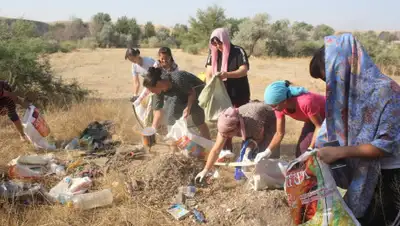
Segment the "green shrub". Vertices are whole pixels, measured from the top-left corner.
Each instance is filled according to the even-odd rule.
[[[78,45],[76,41],[64,41],[60,43],[60,51],[66,53],[66,52],[70,52],[76,49],[77,49]]]
[[[99,44],[98,43],[95,37],[87,37],[80,40],[79,39],[77,46],[80,48],[88,49],[92,49],[93,50],[97,48]]]
[[[201,49],[198,44],[191,44],[193,45],[188,45],[184,47],[184,51],[194,55],[200,54],[199,53]]]
[[[39,49],[44,44],[35,39],[32,39],[21,41],[23,39],[0,41],[0,79],[8,81],[15,89],[15,90],[26,94],[29,93],[34,95],[34,104],[40,106],[52,105],[63,106],[72,102],[83,100],[89,93],[89,91],[80,87],[76,82],[68,83],[64,82],[61,78],[53,74],[48,58],[47,58],[41,54],[47,51]],[[36,46],[31,46],[33,42]]]

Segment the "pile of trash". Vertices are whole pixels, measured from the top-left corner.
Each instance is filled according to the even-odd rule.
[[[169,154],[163,154],[156,156],[147,162],[140,165],[133,171],[134,179],[139,186],[138,190],[134,195],[147,203],[147,204],[157,206],[159,207],[171,202],[171,198],[175,196],[177,191],[180,186],[189,184],[194,182],[195,175],[202,169],[202,164],[190,158],[180,155]]]

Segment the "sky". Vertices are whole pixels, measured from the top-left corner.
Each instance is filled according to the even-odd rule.
[[[190,16],[195,16],[197,9],[204,9],[214,4],[224,8],[227,17],[250,17],[258,13],[268,13],[273,21],[281,19],[288,19],[292,21],[303,21],[315,25],[324,23],[331,26],[336,30],[400,30],[400,0],[337,0],[333,1],[311,0],[192,0],[149,0],[143,1],[133,0],[12,0],[0,0],[0,16],[5,17],[22,18],[47,22],[64,21],[74,17],[81,18],[85,21],[89,21],[92,16],[98,12],[108,12],[114,21],[121,16],[135,17],[140,24],[151,21],[155,24],[171,26],[177,23],[186,24]]]

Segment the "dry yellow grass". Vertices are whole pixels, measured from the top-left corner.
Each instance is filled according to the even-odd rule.
[[[66,54],[59,53],[51,56],[51,62],[56,73],[60,75],[65,79],[76,79],[89,89],[96,90],[95,98],[104,99],[97,101],[89,101],[76,105],[65,111],[50,108],[46,113],[46,120],[51,127],[53,136],[58,140],[69,139],[73,138],[93,120],[113,120],[116,124],[116,139],[126,143],[138,143],[139,139],[130,105],[128,101],[131,94],[132,86],[130,70],[132,65],[123,59],[124,49],[100,49],[95,51],[81,50]],[[6,204],[0,212],[0,225],[155,225],[176,225],[176,222],[166,219],[160,210],[150,209],[130,199],[123,186],[123,182],[126,175],[116,172],[112,172],[96,182],[96,188],[113,187],[113,191],[115,200],[113,208],[105,208],[81,213],[62,206],[31,206],[20,208],[11,208]],[[287,79],[312,91],[322,93],[325,87],[323,82],[313,79],[308,74],[308,67],[309,59],[250,59],[251,66],[249,76],[251,85],[252,99],[263,99],[263,93],[265,86],[276,80]],[[35,153],[30,145],[20,143],[19,138],[8,120],[3,117],[0,121],[1,128],[0,133],[0,164],[4,164],[21,154]],[[174,50],[173,54],[180,68],[196,74],[203,71],[206,55],[195,56],[186,54],[179,50]],[[287,131],[282,151],[286,158],[293,158],[294,146],[298,138],[302,123],[289,120]],[[157,49],[142,49],[142,55],[156,57]],[[274,225],[280,225],[277,221]]]

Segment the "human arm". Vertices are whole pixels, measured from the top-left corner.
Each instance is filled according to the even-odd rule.
[[[133,76],[133,92],[134,96],[138,96],[139,92],[140,86],[139,76],[138,75],[134,75],[136,76]]]
[[[276,123],[276,131],[267,149],[271,150],[272,151],[276,149],[281,143],[282,139],[283,140],[285,133],[285,116],[281,116],[283,117],[277,118]]]
[[[163,113],[162,109],[164,106],[164,96],[163,94],[159,94],[154,96],[152,105],[153,111],[153,119],[152,126],[154,129],[158,129],[162,118],[163,117]]]
[[[205,66],[206,68],[205,75],[206,79],[206,83],[210,82],[212,78],[213,74],[212,73],[212,64],[211,51],[209,48],[209,51]]]
[[[183,114],[184,118],[187,118],[191,113],[191,109],[193,105],[196,100],[196,92],[194,88],[193,88],[189,91],[188,95],[188,99],[187,106],[184,111]]]
[[[246,65],[241,65],[237,70],[230,72],[222,72],[220,75],[220,76],[222,79],[229,78],[239,78],[247,76],[248,68],[248,66]]]
[[[318,114],[317,114],[310,117],[310,121],[314,124],[315,128],[311,143],[310,144],[309,148],[313,149],[315,146],[316,140],[318,135],[321,128],[322,123],[322,119],[320,115]]]
[[[250,66],[247,55],[243,48],[239,47],[240,51],[240,53],[238,53],[234,59],[234,60],[237,66],[238,64],[238,69],[234,71],[228,72],[222,72],[220,76],[223,79],[227,78],[231,78],[236,79],[234,78],[239,78],[247,76],[247,73],[250,68]]]
[[[321,160],[328,164],[332,163],[340,159],[351,158],[376,158],[384,156],[384,151],[378,148],[371,144],[361,144],[363,145],[354,146],[332,147],[324,147],[320,149],[319,148],[318,154]]]

